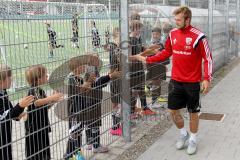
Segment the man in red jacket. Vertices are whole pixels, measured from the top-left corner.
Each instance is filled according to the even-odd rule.
[[[172,56],[172,75],[170,83],[170,86],[173,86],[168,96],[168,107],[174,122],[180,131],[180,136],[176,144],[176,149],[183,149],[186,141],[189,139],[189,144],[187,150],[187,154],[192,154],[196,153],[197,149],[197,140],[196,136],[198,129],[199,119],[198,114],[200,111],[200,105],[199,101],[200,93],[200,83],[202,80],[202,85],[203,93],[207,93],[209,89],[211,78],[212,80],[212,56],[208,44],[206,37],[203,33],[191,25],[191,20],[192,14],[190,8],[183,6],[176,9],[173,13],[175,17],[175,21],[177,28],[173,29],[170,33],[165,45],[165,49],[161,51],[154,56],[150,57],[144,57],[139,54],[134,56],[130,56],[130,60],[138,60],[147,63],[153,63],[163,61]],[[180,113],[179,109],[183,108],[187,107],[190,117],[190,129],[191,133],[190,135],[184,127],[184,121]],[[204,62],[204,74],[202,79],[202,58]]]

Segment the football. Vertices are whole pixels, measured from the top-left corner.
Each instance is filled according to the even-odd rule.
[[[28,45],[26,44],[24,44],[24,49],[28,49]]]

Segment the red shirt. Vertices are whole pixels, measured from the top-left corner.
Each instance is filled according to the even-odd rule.
[[[211,81],[212,77],[212,55],[208,43],[204,34],[200,31],[192,26],[189,26],[183,29],[174,29],[170,31],[169,36],[166,42],[164,50],[157,53],[155,56],[149,57],[146,58],[147,63],[153,63],[166,60],[168,58],[172,55],[172,79],[177,81],[184,82],[200,82],[202,78],[202,60],[204,60],[204,74],[203,79],[206,80]]]

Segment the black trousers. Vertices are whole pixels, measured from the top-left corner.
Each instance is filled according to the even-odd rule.
[[[51,159],[50,148],[49,132],[49,128],[38,131],[32,132],[25,132],[27,133],[26,138],[26,159],[29,160],[49,160]]]

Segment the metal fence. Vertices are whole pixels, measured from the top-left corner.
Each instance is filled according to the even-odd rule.
[[[131,129],[133,125],[141,125],[140,119],[144,116],[161,116],[161,106],[165,106],[165,100],[167,93],[171,69],[171,60],[157,65],[146,65],[136,62],[129,62],[128,56],[142,52],[152,47],[154,40],[152,31],[159,32],[157,40],[164,45],[168,33],[175,25],[171,12],[179,5],[190,5],[193,14],[192,23],[206,34],[212,50],[215,70],[224,65],[229,59],[238,56],[239,10],[239,0],[198,1],[186,0],[151,0],[145,1],[103,0],[98,3],[91,3],[87,1],[79,1],[75,3],[59,2],[36,2],[3,0],[0,5],[0,41],[1,65],[0,84],[1,104],[0,109],[1,113],[0,159],[7,159],[11,154],[14,159],[67,159],[83,155],[88,159],[99,153],[106,152],[111,149],[111,143],[122,137],[127,141],[131,141]],[[5,80],[4,75],[10,76],[10,70],[6,65],[11,68],[12,84],[10,88],[6,83],[1,83]],[[15,105],[19,103],[21,107],[17,106],[12,109],[9,100]],[[20,114],[24,110],[19,121],[14,121]],[[29,95],[35,95],[32,97],[21,99]],[[162,71],[156,73],[156,68]],[[8,95],[6,95],[5,89],[8,89]]]

